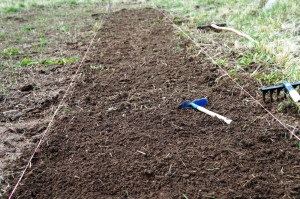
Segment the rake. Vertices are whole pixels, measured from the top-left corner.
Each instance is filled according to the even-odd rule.
[[[213,117],[216,117],[224,121],[225,123],[229,124],[233,121],[232,120],[225,117],[207,109],[206,109],[202,107],[207,105],[207,99],[205,98],[201,98],[203,99],[197,99],[193,101],[192,102],[188,100],[181,103],[179,107],[179,108],[183,109],[187,108],[192,107],[196,109]]]
[[[297,103],[299,103],[300,101],[300,97],[299,93],[295,90],[297,87],[298,85],[300,88],[300,82],[288,83],[290,82],[284,81],[281,85],[266,87],[265,87],[261,89],[263,94],[263,101],[266,102],[266,95],[269,91],[270,93],[270,97],[271,103],[273,100],[273,95],[276,90],[277,97],[277,101],[279,97],[281,91],[284,90],[284,96],[286,99],[286,93],[290,93],[289,94],[294,102]]]

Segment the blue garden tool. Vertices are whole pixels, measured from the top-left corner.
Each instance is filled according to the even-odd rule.
[[[216,117],[222,120],[228,124],[229,124],[233,121],[232,120],[218,114],[202,107],[207,105],[207,99],[205,98],[201,98],[203,99],[197,99],[193,101],[192,102],[188,100],[181,103],[179,107],[179,108],[183,109],[187,108],[192,107],[196,109],[213,117]]]
[[[207,104],[207,98],[203,98],[201,99],[197,99],[192,102],[188,100],[183,102],[183,103],[178,107],[183,109],[188,108],[194,104],[196,106],[206,106]]]
[[[299,93],[294,89],[298,87],[296,86],[300,86],[300,82],[290,83],[286,81],[284,81],[281,85],[266,87],[265,87],[261,89],[263,93],[263,100],[265,103],[266,99],[266,95],[269,90],[270,92],[270,97],[271,103],[273,100],[273,94],[276,90],[277,96],[277,100],[278,98],[280,93],[283,89],[285,92],[284,98],[285,96],[286,98],[286,93],[290,93],[289,94],[294,102],[297,103],[299,103],[300,101],[300,97]]]

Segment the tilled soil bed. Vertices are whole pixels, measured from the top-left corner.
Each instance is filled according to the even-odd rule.
[[[190,52],[190,44],[187,40],[178,38],[174,33],[174,29],[161,13],[151,8],[141,10],[122,10],[111,14],[106,20],[104,26],[100,29],[88,59],[66,106],[56,119],[55,124],[16,193],[16,198],[172,198],[300,198],[300,162],[299,151],[294,140],[285,138],[287,131],[251,100],[227,77],[222,77],[222,72],[202,55],[196,56]],[[181,102],[188,99],[192,100],[208,96],[209,103],[207,108],[234,120],[230,125],[217,119],[191,109],[181,110],[177,108]],[[258,99],[258,86],[252,78],[240,75],[244,87]],[[295,116],[289,116],[295,120],[300,119]]]

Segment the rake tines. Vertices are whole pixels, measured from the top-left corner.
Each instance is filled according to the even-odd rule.
[[[286,93],[289,93],[293,100],[293,101],[297,103],[300,102],[300,96],[296,90],[295,90],[297,87],[298,85],[300,88],[300,82],[288,83],[290,82],[283,82],[281,85],[275,86],[266,87],[261,89],[262,90],[263,98],[264,103],[266,100],[266,95],[269,91],[270,93],[270,100],[272,103],[273,99],[273,95],[276,90],[277,101],[278,100],[280,93],[283,89],[285,91],[284,94],[285,99],[286,97]]]

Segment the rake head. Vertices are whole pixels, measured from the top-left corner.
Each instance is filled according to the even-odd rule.
[[[193,101],[192,102],[188,100],[181,103],[179,107],[181,109],[183,109],[191,107],[192,103],[193,103],[199,106],[206,106],[207,104],[207,99],[205,98],[201,98],[203,99],[197,99]]]
[[[300,88],[300,82],[291,83],[287,82],[283,82],[281,85],[266,87],[262,88],[263,100],[265,103],[266,99],[266,95],[269,91],[270,95],[270,99],[272,103],[273,99],[273,95],[275,91],[276,93],[276,97],[277,101],[279,97],[281,91],[284,90],[284,96],[286,99],[286,93],[289,93],[294,101],[298,103],[300,101],[299,96],[299,95],[295,89],[296,89],[298,85]]]

